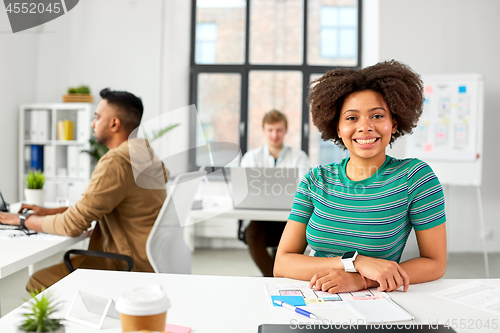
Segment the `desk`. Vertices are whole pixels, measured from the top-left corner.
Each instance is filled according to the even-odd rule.
[[[28,239],[30,240],[2,239],[0,242],[0,253],[3,253],[0,257],[0,279],[36,263],[64,250],[86,238],[86,232],[78,237],[72,237],[60,236],[56,239],[44,240]]]
[[[310,321],[310,319],[278,307],[272,307],[266,293],[264,284],[273,282],[278,283],[291,282],[295,280],[277,278],[208,276],[142,273],[86,270],[79,269],[48,289],[60,300],[64,301],[62,314],[65,314],[71,300],[77,290],[102,296],[117,299],[122,291],[149,283],[161,284],[171,301],[172,306],[168,312],[167,321],[171,323],[191,327],[193,333],[236,332],[256,333],[258,325],[265,323],[288,324],[293,320],[303,323]],[[393,292],[389,295],[404,308],[415,316],[417,323],[445,323],[447,319],[485,320],[500,322],[500,316],[465,306],[432,296],[429,294],[469,281],[457,279],[455,280],[443,280],[411,286],[408,292]],[[119,320],[107,317],[100,331],[71,322],[66,322],[66,333],[93,332],[109,333],[121,331]],[[320,317],[340,323],[358,320],[353,311],[346,309],[314,309],[314,313]],[[18,308],[0,319],[0,326],[2,333],[15,332],[15,327],[21,319],[22,308]],[[472,330],[458,330],[456,332],[498,332],[494,329]],[[500,286],[500,279],[489,279],[483,281]],[[241,301],[233,296],[236,289],[244,295]]]
[[[30,276],[33,272],[33,265],[38,262],[50,257],[51,256],[66,250],[75,244],[87,238],[87,233],[84,233],[77,237],[55,236],[51,236],[50,239],[37,239],[36,235],[29,239],[1,239],[0,242],[0,272],[0,281],[7,276],[28,267]],[[16,212],[19,210],[21,203],[11,204],[11,212]],[[28,281],[28,275],[25,280]],[[61,263],[63,259],[61,255]]]
[[[2,239],[0,242],[0,252],[3,256],[0,256],[0,279],[36,263],[66,249],[75,244],[85,239],[88,235],[84,233],[78,237],[69,237],[63,236],[53,237],[49,240],[37,240],[35,236],[33,239]],[[15,213],[19,210],[21,203],[11,204],[10,211]]]
[[[265,209],[261,210],[257,209],[234,209],[230,197],[219,196],[215,196],[210,201],[204,200],[202,209],[195,210],[191,210],[188,215],[186,223],[186,226],[190,226],[202,221],[212,218],[247,220],[264,221],[287,221],[290,214],[290,210],[271,210]],[[186,228],[185,233],[185,239],[188,246],[191,250],[193,252],[195,248],[195,237],[194,228]]]

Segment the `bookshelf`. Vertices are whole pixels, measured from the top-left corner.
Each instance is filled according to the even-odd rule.
[[[92,134],[92,129],[90,125],[92,118],[93,105],[89,103],[55,103],[53,104],[28,104],[20,106],[19,171],[19,180],[18,184],[20,201],[25,200],[24,195],[25,184],[24,180],[27,174],[32,168],[32,150],[42,150],[43,162],[40,161],[37,165],[42,166],[46,178],[44,187],[45,191],[45,201],[54,202],[67,200],[70,205],[78,200],[89,182],[93,169],[92,159],[90,155],[81,151],[90,149],[89,140]],[[63,120],[70,120],[73,124],[73,140],[58,140],[57,129],[57,123]]]

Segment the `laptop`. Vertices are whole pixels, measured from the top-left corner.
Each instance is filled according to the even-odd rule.
[[[310,325],[306,325],[278,324],[263,324],[258,326],[258,333],[282,333],[305,332],[327,333],[328,332],[340,332],[373,333],[388,331],[392,332],[397,331],[420,333],[450,333],[457,332],[450,327],[442,325],[414,324],[398,324],[370,325],[358,325],[354,323],[350,326],[348,322],[344,325],[325,324],[317,323],[310,323]]]
[[[0,230],[22,230],[22,227],[19,225],[12,225],[4,224],[0,222]],[[3,212],[9,212],[9,206],[5,201],[0,191],[0,211]]]
[[[231,167],[231,183],[233,206],[236,209],[254,209],[291,210],[298,185],[299,180],[299,172],[298,168],[265,168],[257,167],[253,168],[235,167]]]
[[[3,212],[9,212],[9,208],[7,203],[5,202],[1,193],[0,191],[0,211]]]

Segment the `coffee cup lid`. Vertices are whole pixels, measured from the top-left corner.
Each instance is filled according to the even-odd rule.
[[[153,284],[133,289],[122,293],[120,297],[116,303],[115,308],[119,313],[134,316],[142,316],[159,314],[167,311],[170,306],[170,302],[160,285]]]

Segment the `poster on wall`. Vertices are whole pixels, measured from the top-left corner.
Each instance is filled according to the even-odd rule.
[[[458,161],[474,161],[477,157],[477,136],[483,134],[478,132],[478,119],[482,119],[480,115],[483,111],[479,105],[479,94],[483,92],[479,90],[479,82],[481,75],[461,75],[446,76],[423,76],[425,98],[424,102],[423,111],[416,128],[413,129],[413,134],[408,138],[407,155],[425,160]]]

